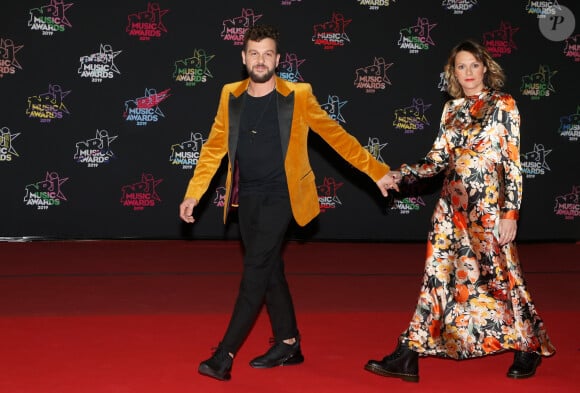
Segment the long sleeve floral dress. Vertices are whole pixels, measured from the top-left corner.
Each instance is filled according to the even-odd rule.
[[[534,352],[547,356],[555,352],[527,289],[522,273],[515,244],[498,245],[497,232],[500,218],[517,219],[522,195],[522,177],[519,155],[519,113],[514,99],[508,94],[486,90],[477,96],[455,99],[446,103],[441,120],[440,130],[431,150],[421,163],[400,166],[405,181],[411,182],[419,178],[432,176],[445,170],[445,180],[431,220],[431,228],[428,236],[425,272],[417,306],[408,328],[401,336],[401,342],[421,354],[460,359],[482,356],[507,350]]]

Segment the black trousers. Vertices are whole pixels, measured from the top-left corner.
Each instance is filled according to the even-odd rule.
[[[239,226],[244,249],[243,271],[238,295],[228,328],[221,342],[220,346],[229,352],[237,353],[251,329],[265,302],[270,320],[275,341],[279,341],[299,336],[294,308],[284,271],[284,264],[281,254],[286,232],[292,216],[288,195],[275,195],[261,194],[240,196],[238,212]]]

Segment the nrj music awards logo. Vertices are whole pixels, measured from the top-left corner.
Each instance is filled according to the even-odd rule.
[[[74,4],[72,3],[66,3],[62,0],[51,0],[49,4],[38,8],[29,9],[30,17],[28,24],[31,30],[35,30],[42,31],[42,35],[52,35],[56,32],[64,32],[67,27],[72,27],[72,25],[64,13]]]
[[[569,138],[570,141],[578,141],[580,137],[580,106],[578,106],[576,113],[560,117],[560,126],[558,131],[561,136]]]
[[[183,82],[185,86],[192,87],[199,83],[203,83],[207,82],[208,78],[214,78],[208,67],[208,63],[216,56],[207,54],[204,49],[195,49],[192,57],[186,58],[181,60],[177,60],[174,64],[174,71],[172,77],[177,82]]]
[[[341,111],[342,107],[349,101],[340,101],[340,97],[333,95],[329,95],[327,103],[321,104],[321,108],[327,112],[330,117],[340,123],[346,123],[346,122],[342,115]]]
[[[129,14],[128,19],[128,24],[125,31],[131,36],[139,37],[141,41],[149,41],[152,37],[159,38],[163,33],[167,33],[167,30],[161,19],[169,10],[161,10],[161,9],[158,3],[148,3],[147,10],[138,12],[133,14]]]
[[[379,138],[377,137],[369,137],[368,142],[366,146],[364,146],[369,153],[378,161],[384,163],[386,163],[385,162],[381,154],[381,151],[386,147],[388,143],[381,143]]]
[[[62,190],[62,186],[69,178],[63,178],[56,172],[47,172],[44,179],[37,182],[26,185],[25,190],[24,203],[28,206],[36,206],[38,210],[46,210],[52,206],[59,206],[67,200]]]
[[[14,157],[18,157],[19,155],[15,149],[12,143],[14,139],[20,135],[20,133],[12,133],[8,127],[2,127],[0,130],[0,162],[10,162]]]
[[[156,187],[164,180],[160,179],[157,179],[151,174],[142,173],[141,177],[141,181],[123,186],[121,190],[122,194],[120,201],[123,206],[133,207],[134,212],[143,210],[147,207],[153,207],[162,202],[160,197],[157,192]]]
[[[135,122],[136,125],[141,126],[145,126],[151,122],[158,122],[160,117],[165,117],[159,106],[160,103],[167,99],[171,95],[169,94],[170,88],[157,93],[156,89],[145,89],[145,96],[125,101],[125,109],[123,116],[127,122]]]
[[[573,59],[577,62],[580,62],[580,34],[577,34],[566,39],[565,42],[564,52],[565,56]]]
[[[214,197],[212,201],[212,203],[214,206],[223,208],[225,204],[226,188],[222,186],[215,188],[215,190]]]
[[[41,123],[48,123],[55,119],[62,119],[65,114],[70,114],[63,100],[71,91],[63,91],[60,85],[52,84],[54,85],[49,85],[47,92],[34,96],[28,97],[27,101],[28,105],[25,113],[31,118],[38,118]]]
[[[574,219],[580,216],[580,185],[574,185],[571,192],[563,195],[558,196],[555,198],[555,202],[554,211],[556,215],[561,216],[568,220]]]
[[[15,74],[16,70],[21,70],[22,67],[17,60],[15,55],[24,45],[15,45],[12,39],[6,39],[0,38],[0,78],[8,74]]]
[[[243,45],[243,40],[246,30],[254,25],[262,16],[255,14],[253,9],[242,9],[241,15],[230,19],[227,19],[222,22],[223,28],[221,34],[221,38],[225,41],[231,41],[235,45],[239,46]]]
[[[454,14],[458,15],[462,14],[467,11],[471,10],[478,2],[478,0],[443,0],[442,4],[443,8],[449,11],[453,11]]]
[[[528,4],[525,7],[525,11],[531,14],[536,14],[538,18],[546,18],[546,16],[551,16],[555,15],[560,8],[557,0],[552,1],[540,0],[528,0]]]
[[[317,186],[319,202],[321,212],[338,208],[342,206],[342,203],[339,198],[337,191],[345,184],[342,182],[337,182],[334,178],[330,177],[325,177],[323,183],[323,184]]]
[[[301,59],[294,53],[286,53],[284,60],[280,61],[278,67],[278,73],[279,77],[288,81],[293,82],[300,82],[305,81],[300,73],[299,68],[304,62],[305,60]]]
[[[410,214],[411,212],[418,211],[423,207],[427,206],[425,202],[421,197],[408,197],[401,199],[395,199],[393,205],[388,208],[397,212],[402,215],[406,214]]]
[[[364,6],[369,8],[369,10],[378,10],[382,7],[387,7],[391,5],[391,3],[395,2],[397,0],[356,0],[359,4],[359,6]]]
[[[343,46],[351,41],[350,40],[346,32],[347,27],[352,21],[352,19],[346,19],[341,13],[333,12],[331,20],[319,24],[315,24],[313,28],[314,32],[312,39],[315,45],[321,46],[326,50],[332,50],[336,47]]]
[[[551,80],[552,78],[558,71],[551,71],[550,67],[546,65],[540,65],[538,72],[528,75],[524,75],[522,78],[522,84],[520,90],[522,95],[527,95],[536,101],[542,97],[547,97],[556,92]]]
[[[395,118],[393,122],[393,126],[398,129],[402,130],[406,133],[413,133],[425,129],[425,127],[430,125],[426,116],[425,113],[432,104],[425,104],[421,98],[413,98],[411,104],[411,105],[401,108],[395,110],[394,113]]]
[[[182,166],[182,169],[191,169],[197,165],[202,147],[206,140],[201,133],[190,133],[190,139],[179,143],[171,145],[171,153],[169,159],[171,165],[178,165]]]
[[[116,136],[110,136],[107,130],[97,130],[94,138],[91,138],[84,141],[80,141],[76,143],[76,151],[73,157],[76,163],[85,164],[89,167],[95,168],[102,164],[108,164],[115,156],[110,146],[113,141],[118,137]]]
[[[404,28],[399,31],[400,36],[397,45],[402,49],[406,49],[412,54],[417,54],[421,51],[425,51],[435,44],[430,35],[431,31],[437,24],[435,23],[430,23],[427,18],[418,17],[416,25],[415,25]]]
[[[508,22],[501,21],[499,29],[483,33],[483,43],[493,58],[498,58],[504,55],[508,55],[512,53],[512,50],[517,49],[517,47],[513,38],[514,34],[520,29],[515,27],[514,27]]]
[[[77,73],[83,78],[90,78],[92,82],[101,82],[105,79],[112,79],[115,75],[121,73],[114,63],[115,57],[119,55],[122,51],[114,51],[111,45],[107,44],[100,44],[99,52],[86,56],[82,56],[80,59],[80,66]]]
[[[551,153],[552,149],[546,149],[543,144],[534,144],[533,150],[529,152],[521,154],[520,161],[521,161],[522,171],[526,178],[533,178],[539,175],[544,175],[546,171],[550,171],[550,168],[546,161],[546,157]]]
[[[373,63],[373,64],[363,67],[357,68],[355,71],[355,79],[354,84],[357,89],[363,90],[367,93],[373,93],[377,90],[386,90],[387,85],[391,85],[391,82],[387,76],[386,72],[394,63],[386,63],[383,57],[375,57]]]

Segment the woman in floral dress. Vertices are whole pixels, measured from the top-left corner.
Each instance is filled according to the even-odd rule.
[[[507,376],[513,378],[533,377],[542,357],[555,352],[526,287],[514,242],[522,193],[522,177],[519,155],[519,113],[514,100],[510,95],[499,91],[504,81],[503,71],[482,45],[472,41],[464,41],[452,50],[445,69],[449,95],[455,98],[446,103],[441,119],[440,131],[430,151],[421,163],[400,166],[403,181],[410,182],[445,171],[445,180],[431,220],[431,229],[428,235],[426,267],[416,310],[406,331],[402,333],[395,351],[381,360],[370,360],[364,368],[376,374],[417,382],[419,354],[458,359],[474,358],[510,350],[516,354]]]

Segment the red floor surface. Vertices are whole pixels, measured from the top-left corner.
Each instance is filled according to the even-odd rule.
[[[578,289],[580,245],[571,244],[520,244],[520,254],[529,288],[558,353],[544,360],[535,377],[527,380],[511,380],[504,377],[513,355],[505,354],[462,362],[430,358],[420,360],[420,382],[416,384],[375,376],[362,369],[368,358],[380,358],[393,349],[398,334],[406,327],[415,303],[422,271],[424,248],[422,244],[336,243],[290,243],[285,252],[288,277],[295,300],[306,360],[303,365],[265,370],[251,369],[247,363],[252,357],[266,350],[270,334],[267,316],[263,313],[235,360],[231,382],[219,382],[196,374],[198,363],[210,355],[225,329],[237,289],[240,269],[240,250],[237,242],[182,241],[100,241],[96,242],[56,242],[0,243],[0,338],[0,393],[68,393],[287,392],[489,392],[577,392],[580,385],[580,344],[574,328],[580,325],[580,293]]]

